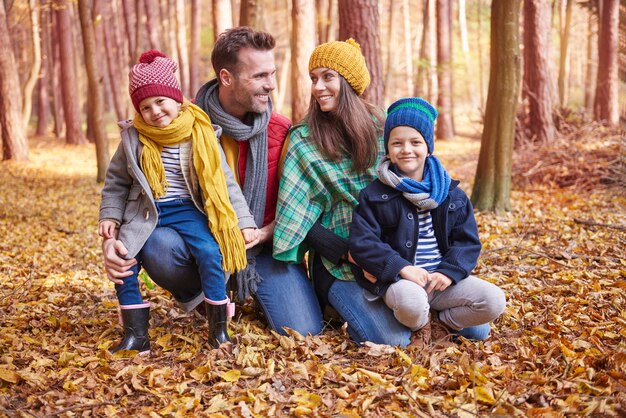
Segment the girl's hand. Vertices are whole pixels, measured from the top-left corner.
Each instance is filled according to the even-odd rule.
[[[245,243],[245,249],[249,249],[253,247],[259,243],[260,238],[260,234],[258,228],[246,228],[241,230],[242,235]]]
[[[429,282],[428,286],[426,290],[429,295],[433,290],[442,291],[449,287],[452,283],[452,280],[443,274],[438,272],[435,272],[429,275]]]
[[[428,282],[429,278],[429,273],[424,269],[419,267],[413,266],[405,266],[399,273],[402,278],[412,281],[420,286],[425,287]]]
[[[98,234],[103,238],[107,239],[112,238],[116,238],[115,234],[116,224],[115,222],[107,220],[100,222],[98,229]]]

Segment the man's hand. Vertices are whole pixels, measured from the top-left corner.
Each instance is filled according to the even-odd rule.
[[[272,221],[271,223],[259,229],[259,244],[262,244],[267,242],[272,241],[275,225],[275,221]]]
[[[429,282],[428,286],[426,290],[429,295],[433,290],[442,291],[449,287],[452,283],[452,280],[443,274],[438,272],[435,272],[429,275]]]
[[[102,247],[105,270],[108,279],[117,284],[123,284],[123,278],[130,276],[133,272],[128,269],[137,263],[136,259],[127,260],[121,257],[128,255],[128,251],[122,242],[113,238],[103,240]]]

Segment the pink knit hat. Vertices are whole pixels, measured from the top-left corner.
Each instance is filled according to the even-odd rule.
[[[183,95],[181,89],[180,84],[175,75],[177,68],[177,64],[164,54],[157,50],[150,50],[143,53],[139,59],[139,63],[133,66],[129,73],[129,93],[134,107],[139,113],[139,105],[142,100],[148,97],[161,96],[168,97],[180,103],[183,103]]]

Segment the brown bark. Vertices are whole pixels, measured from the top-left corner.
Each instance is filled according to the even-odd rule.
[[[568,96],[568,86],[567,82],[570,70],[569,65],[569,41],[573,0],[564,0],[564,6],[561,10],[560,51],[559,69],[558,82],[559,102],[562,108],[567,106]]]
[[[103,182],[110,158],[108,144],[103,118],[104,112],[102,79],[99,68],[97,64],[96,51],[96,40],[94,26],[91,11],[91,0],[80,0],[78,4],[79,16],[81,25],[82,33],[84,55],[88,81],[88,89],[90,101],[89,112],[89,120],[94,137],[95,142],[97,166],[97,182]]]
[[[404,91],[412,92],[414,88],[413,61],[412,43],[411,20],[411,9],[409,0],[402,0],[403,28],[402,32],[403,34],[404,55],[405,69],[406,69],[404,78],[406,82],[406,86],[402,86]]]
[[[438,87],[437,106],[439,115],[436,127],[436,135],[438,139],[451,139],[454,135],[454,131],[452,111],[452,57],[451,50],[452,46],[450,18],[450,0],[437,0],[437,64],[439,69],[438,74]]]
[[[37,87],[37,123],[35,135],[41,136],[47,134],[50,112],[49,93],[50,75],[51,73],[50,47],[46,45],[49,44],[50,31],[49,30],[49,7],[41,4],[40,11],[41,32],[40,41],[42,53],[42,61],[40,75]]]
[[[484,127],[478,164],[471,198],[475,208],[479,210],[500,212],[511,210],[510,195],[513,147],[517,104],[519,91],[520,67],[519,34],[519,8],[520,0],[499,0],[492,3],[491,27],[491,50],[490,77]]]
[[[292,120],[297,123],[303,119],[307,111],[311,94],[311,85],[308,70],[308,63],[310,55],[315,47],[315,15],[314,17],[315,6],[313,0],[292,0],[292,20],[291,43],[291,100]]]
[[[137,56],[135,55],[137,51],[136,18],[138,18],[134,4],[133,0],[122,0],[122,6],[124,21],[124,26],[127,42],[128,40],[128,51],[129,53],[128,58],[130,63],[133,63],[137,61]]]
[[[261,25],[260,18],[260,0],[241,0],[240,7],[239,22],[239,26],[248,26],[253,28],[259,30]]]
[[[195,97],[195,94],[201,85],[199,78],[199,66],[200,46],[201,24],[201,19],[200,19],[203,9],[201,0],[191,0],[191,22],[190,57],[193,57],[189,61],[189,80],[188,97]]]
[[[523,97],[528,103],[528,115],[526,127],[530,134],[532,140],[542,143],[553,142],[556,132],[552,116],[552,97],[550,87],[551,80],[549,63],[550,47],[550,31],[551,9],[550,4],[544,0],[526,0],[523,5],[524,11],[524,64],[523,87]]]
[[[63,105],[66,129],[65,136],[67,144],[79,144],[85,142],[84,134],[81,129],[79,106],[78,96],[76,94],[77,79],[72,30],[69,11],[70,4],[65,0],[55,0],[55,12],[57,19],[56,33],[59,40],[61,75],[61,87],[63,94]]]
[[[212,0],[212,9],[213,27],[214,39],[217,39],[218,36],[227,29],[233,27],[233,18],[230,0]]]
[[[159,24],[157,18],[156,11],[158,11],[158,0],[143,0],[145,15],[146,16],[145,27],[146,32],[149,43],[149,49],[155,49],[160,50],[161,46],[160,44],[158,28],[159,28]]]
[[[186,97],[190,97],[189,80],[189,55],[187,45],[185,10],[185,0],[176,0],[176,26],[177,42],[179,79],[181,83],[181,89]]]
[[[461,44],[464,60],[464,64],[467,77],[464,81],[467,87],[467,93],[474,109],[478,109],[480,105],[479,99],[476,93],[476,89],[474,83],[476,66],[472,65],[472,60],[470,52],[467,28],[466,7],[466,0],[458,0],[459,10],[459,25]]]
[[[2,143],[2,160],[9,160],[24,161],[28,160],[28,143],[21,116],[21,105],[22,101],[19,78],[17,72],[17,65],[14,57],[4,2],[0,2],[0,47],[3,52],[0,55],[0,128]]]
[[[40,23],[37,5],[37,0],[28,0],[28,6],[30,14],[32,38],[32,48],[33,54],[32,59],[32,63],[29,76],[24,86],[23,93],[22,118],[25,129],[27,129],[32,111],[32,101],[33,91],[39,77],[41,65]]]
[[[611,125],[617,126],[619,122],[618,79],[618,48],[619,4],[619,0],[604,0],[602,4],[600,19],[598,42],[598,48],[599,56],[595,99],[594,114],[594,119]]]
[[[384,102],[384,92],[382,67],[379,16],[377,2],[373,0],[339,0],[338,6],[339,14],[339,40],[345,40],[349,38],[353,38],[359,43],[370,73],[371,79],[370,85],[365,91],[363,95],[364,99],[378,106],[383,106]]]
[[[435,0],[425,0],[423,6],[423,19],[422,36],[420,50],[420,60],[421,64],[418,68],[417,84],[414,93],[415,96],[423,97],[432,103],[436,102],[437,93],[438,87],[437,83],[436,60],[436,44],[435,21]]]
[[[587,46],[585,80],[585,98],[584,103],[587,110],[592,114],[595,98],[595,86],[597,66],[597,27],[594,13],[590,10],[588,11],[587,32]]]
[[[54,124],[54,133],[56,138],[61,138],[64,128],[64,116],[62,100],[61,77],[60,51],[59,44],[59,40],[55,30],[57,20],[56,15],[51,7],[50,20],[51,25],[49,41],[50,39],[50,55],[52,58],[52,75],[51,79],[52,89],[52,104]]]
[[[120,47],[116,44],[115,29],[115,21],[110,10],[111,6],[109,2],[103,2],[103,16],[107,16],[103,26],[103,37],[104,41],[106,58],[108,83],[109,85],[117,120],[122,120],[126,118],[126,108],[122,94],[126,95],[127,89],[121,86],[127,86],[127,77],[122,78],[122,74],[126,76],[121,67],[121,63],[119,57],[116,53]]]

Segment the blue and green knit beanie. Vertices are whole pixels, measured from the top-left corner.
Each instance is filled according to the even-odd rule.
[[[421,133],[425,140],[429,151],[432,155],[434,148],[434,124],[438,114],[437,110],[428,102],[421,98],[403,98],[396,101],[390,105],[387,111],[387,117],[384,130],[384,139],[385,149],[387,150],[388,143],[391,130],[398,126],[406,126],[414,128]]]

